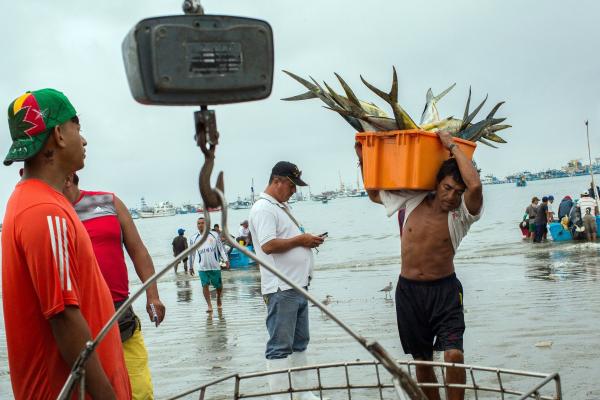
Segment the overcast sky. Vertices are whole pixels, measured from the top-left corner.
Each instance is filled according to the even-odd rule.
[[[599,30],[600,1],[527,1],[303,1],[215,0],[202,2],[208,14],[226,14],[259,18],[268,21],[274,30],[275,54],[275,77],[271,98],[256,102],[214,107],[222,140],[217,153],[217,168],[225,172],[226,194],[230,202],[249,193],[252,177],[258,191],[264,188],[273,163],[283,159],[297,163],[315,193],[339,186],[338,171],[348,185],[356,182],[356,161],[353,149],[355,131],[337,115],[322,108],[320,101],[282,102],[280,98],[299,94],[305,89],[282,73],[283,69],[338,85],[332,72],[341,74],[361,98],[386,106],[361,84],[359,74],[387,92],[391,82],[391,68],[395,65],[399,75],[400,103],[417,122],[423,109],[427,89],[431,86],[436,94],[454,82],[458,85],[439,105],[440,115],[461,117],[470,84],[473,89],[473,105],[489,94],[482,118],[497,101],[507,101],[498,114],[514,127],[501,133],[509,143],[496,150],[480,145],[474,155],[484,174],[491,173],[501,177],[523,169],[536,170],[564,165],[569,159],[587,157],[584,120],[589,118],[593,156],[600,156],[600,79]],[[108,1],[57,1],[4,2],[2,9],[0,81],[0,101],[3,111],[21,92],[47,87],[59,89],[69,97],[80,115],[83,132],[88,142],[86,166],[81,173],[82,189],[114,191],[131,207],[139,206],[139,198],[145,196],[149,203],[166,200],[176,203],[200,201],[196,181],[203,157],[193,141],[193,107],[163,107],[138,105],[130,95],[121,58],[121,41],[129,30],[142,18],[181,13],[180,0]],[[0,168],[0,216],[14,186],[22,163]],[[3,159],[11,143],[6,122],[0,125],[0,152]]]

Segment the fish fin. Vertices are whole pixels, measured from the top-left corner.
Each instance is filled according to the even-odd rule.
[[[368,88],[381,98],[387,102],[389,103],[388,98],[389,100],[389,98],[388,94],[384,92],[372,85],[368,82],[360,75],[360,78],[363,83]]]
[[[487,130],[490,126],[498,124],[504,121],[507,118],[496,118],[498,119],[490,118],[486,118],[486,119],[472,125],[463,132],[462,137],[468,140],[473,141],[477,141],[482,137],[488,132]]]
[[[292,78],[300,83],[312,92],[317,97],[330,107],[335,107],[336,103],[330,94],[323,90],[323,89],[311,76],[310,79],[316,83],[311,83],[304,79],[288,71],[284,70],[282,71]],[[345,115],[341,115],[356,131],[361,131],[362,127],[359,122],[355,117]]]
[[[360,101],[349,86],[340,75],[334,72],[334,73],[341,85],[348,99],[349,100],[359,107],[361,107]]]
[[[361,115],[359,116],[355,114],[350,110],[343,109],[342,107],[336,106],[332,107],[322,106],[329,110],[334,111],[338,113],[351,124],[356,129],[360,132],[360,128],[355,127],[356,126],[347,119],[350,119],[361,125],[363,125],[359,123],[362,121],[366,122],[374,128],[371,130],[394,130],[398,129],[395,124],[395,120],[390,118],[377,117],[373,117],[368,115]]]
[[[286,101],[291,101],[304,100],[318,98],[318,96],[314,93],[312,91],[308,91],[308,92],[298,95],[281,99],[281,100]]]
[[[489,125],[495,125],[500,124],[500,123],[505,121],[506,119],[506,117],[502,117],[504,118],[497,118],[485,119],[488,120],[492,123]]]
[[[363,129],[359,119],[353,116],[351,112],[340,107],[334,104],[332,107],[327,106],[323,106],[323,108],[336,112],[357,131],[359,132]]]
[[[440,100],[456,86],[456,83],[453,83],[452,85],[442,92],[436,96],[434,96],[434,100],[437,102]],[[428,93],[429,95],[429,92]]]
[[[342,107],[342,108],[346,108],[343,101],[341,100],[339,95],[335,92],[335,90],[330,87],[326,82],[323,82],[328,91],[330,95],[336,103]]]
[[[429,104],[433,101],[434,96],[431,88],[430,87],[427,91],[426,96],[426,102],[423,109],[421,118],[420,123],[421,126],[424,123],[425,113]]]
[[[489,130],[492,132],[496,132],[502,130],[507,129],[512,127],[512,125],[504,124],[506,125],[494,125],[489,127]]]
[[[478,134],[485,128],[492,125],[492,121],[487,119],[486,120],[482,120],[474,124],[469,125],[467,128],[458,131],[458,137],[468,140],[472,141],[476,140]]]
[[[330,105],[335,104],[335,102],[323,88],[318,85],[315,80],[311,77],[310,78],[315,84],[311,83],[304,79],[288,71],[283,70],[284,74],[285,73],[300,83],[311,91],[314,95],[325,103],[325,104]]]
[[[394,96],[397,101],[398,84],[396,71],[394,66],[393,71],[393,80],[392,87],[389,94],[384,92],[372,85],[363,78],[361,74],[360,79],[367,87],[391,106],[399,129],[417,129],[418,125],[412,120],[394,99]]]
[[[353,113],[352,112],[341,107],[337,105],[335,105],[331,107],[329,106],[321,106],[324,108],[332,111],[337,112],[342,115],[350,116],[354,117]]]
[[[464,122],[467,118],[469,114],[469,110],[471,97],[471,86],[469,86],[469,93],[465,109],[462,121],[463,121],[463,123],[460,130],[463,130],[465,127],[466,129],[466,124],[464,124]]]
[[[492,144],[483,138],[480,138],[479,141],[480,142],[483,144],[493,148],[497,149],[498,147]]]
[[[392,87],[389,94],[390,99],[390,103],[394,112],[394,115],[397,121],[399,127],[404,127],[402,129],[418,129],[419,127],[399,104],[398,101],[398,79],[396,70],[394,65],[393,68],[393,78]]]
[[[393,67],[393,75],[392,86],[390,90],[389,97],[391,102],[394,103],[398,103],[398,84],[397,73],[394,65]]]
[[[318,88],[317,87],[311,83],[297,75],[296,75],[291,72],[285,70],[281,70],[295,80],[304,86],[308,89],[312,91],[313,91]]]
[[[311,76],[308,77],[314,82],[314,86],[321,92],[329,97],[330,97],[326,90]]]
[[[359,105],[357,105],[348,99],[336,93],[334,89],[329,86],[324,81],[324,83],[328,90],[330,94],[334,99],[341,107],[346,109],[351,110],[356,118],[360,118],[363,116],[368,114],[359,103]]]
[[[486,93],[486,96],[482,102],[467,116],[467,118],[463,120],[463,125],[464,127],[468,126],[477,114],[481,109],[487,100],[488,96]]]
[[[486,131],[482,137],[491,141],[498,143],[507,143],[504,139],[489,130],[493,127],[489,126],[485,131]]]
[[[486,119],[492,118],[500,107],[506,102],[502,101],[495,105],[488,115],[487,115]]]
[[[431,102],[434,98],[434,96],[431,88],[429,88],[426,94],[426,105]]]

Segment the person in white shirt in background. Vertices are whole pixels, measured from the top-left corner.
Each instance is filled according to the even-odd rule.
[[[282,160],[273,167],[268,186],[251,208],[249,228],[254,241],[256,254],[262,260],[267,261],[297,285],[307,289],[310,282],[314,261],[311,249],[323,244],[324,237],[305,233],[303,228],[291,214],[287,202],[296,191],[296,186],[306,186],[296,165]],[[306,351],[309,341],[308,303],[305,297],[264,268],[260,268],[261,278],[261,291],[267,307],[267,317],[266,324],[269,335],[265,353],[268,370],[278,370],[308,365]],[[289,386],[287,374],[277,374],[268,376],[271,391],[286,391]],[[299,371],[292,374],[292,385],[295,389],[308,387],[308,371]],[[304,400],[318,399],[309,391],[296,393],[295,399]],[[290,399],[289,394],[271,395],[272,400]]]
[[[202,286],[204,297],[208,306],[206,312],[209,313],[213,312],[210,291],[210,284],[216,289],[217,299],[217,309],[222,311],[222,291],[223,287],[221,273],[220,260],[226,261],[226,269],[230,268],[228,258],[218,234],[214,231],[210,231],[206,240],[202,245],[191,254],[190,259],[190,273],[193,274],[194,268],[197,265]],[[190,247],[196,243],[201,238],[206,227],[204,217],[200,216],[197,221],[198,232],[190,238],[189,243]]]
[[[548,223],[550,223],[554,221],[555,217],[555,213],[553,209],[553,203],[554,199],[553,195],[549,195],[547,196],[548,200],[548,205],[547,203],[548,209]]]
[[[248,220],[244,220],[240,225],[238,233],[238,237],[236,239],[237,242],[243,241],[246,246],[252,243],[251,237],[251,233],[249,229],[249,227]]]
[[[588,241],[596,241],[597,232],[596,215],[598,215],[598,208],[597,201],[591,197],[590,197],[588,193],[582,193],[579,201],[577,205],[580,209],[581,214],[585,229],[585,234]]]

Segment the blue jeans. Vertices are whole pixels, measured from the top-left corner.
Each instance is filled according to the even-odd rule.
[[[293,352],[302,352],[306,350],[310,339],[309,334],[308,303],[304,296],[292,289],[267,294],[263,296],[267,307],[267,315],[266,324],[269,335],[269,339],[267,343],[265,355],[267,359],[278,359],[285,358]]]
[[[533,243],[541,243],[542,241],[543,236],[547,231],[546,223],[542,223],[544,224],[536,224],[536,227],[534,239]]]

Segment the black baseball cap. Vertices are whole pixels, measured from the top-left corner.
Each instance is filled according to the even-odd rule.
[[[288,177],[295,185],[300,186],[309,186],[301,178],[302,173],[295,164],[285,161],[280,161],[273,167],[272,171],[272,175],[277,176]]]

